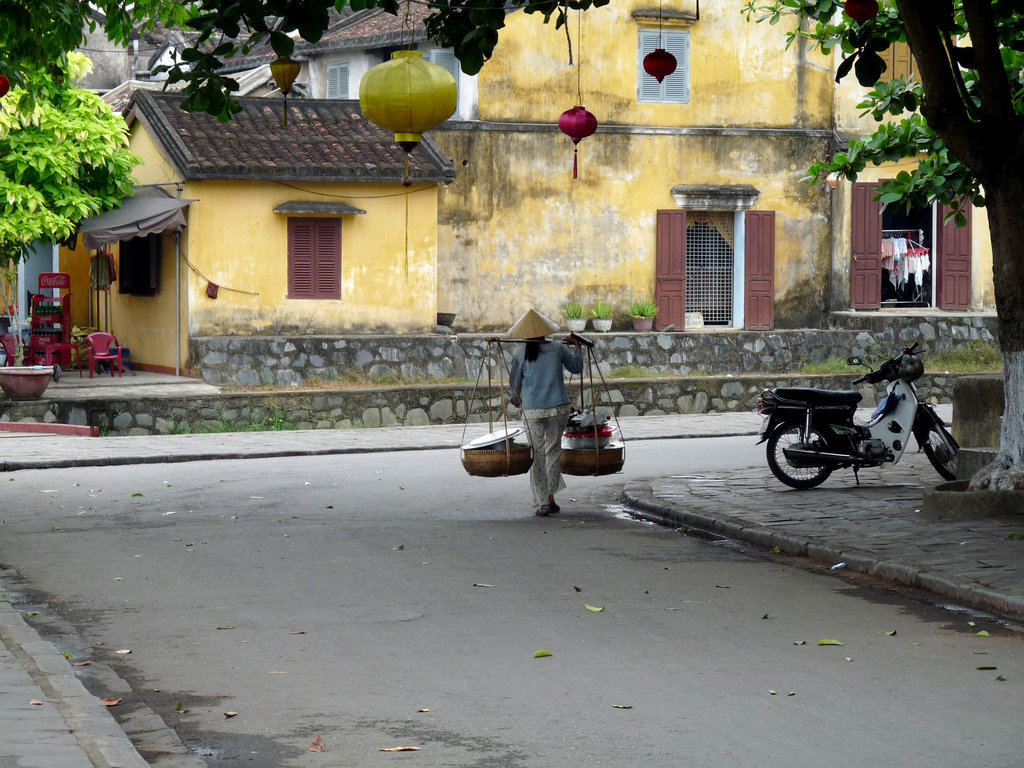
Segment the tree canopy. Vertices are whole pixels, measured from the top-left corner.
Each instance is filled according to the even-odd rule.
[[[0,102],[0,262],[10,266],[35,240],[60,241],[74,233],[80,220],[114,207],[133,192],[132,169],[141,161],[128,151],[125,120],[113,114],[99,96],[71,84],[85,74],[90,64],[82,55],[73,53],[63,58],[64,67],[47,67],[45,71],[22,69],[18,83]],[[31,82],[31,93],[23,87]]]

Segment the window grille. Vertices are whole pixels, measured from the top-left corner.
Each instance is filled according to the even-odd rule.
[[[733,321],[733,309],[735,241],[734,216],[733,211],[699,211],[687,213],[686,248],[686,293],[685,304],[687,312],[702,312],[704,325],[732,326]]]

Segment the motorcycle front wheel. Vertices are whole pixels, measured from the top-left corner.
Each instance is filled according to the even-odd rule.
[[[822,484],[831,474],[832,468],[825,465],[794,465],[785,457],[784,449],[801,444],[801,430],[797,425],[779,427],[769,438],[766,448],[768,466],[775,477],[784,484],[797,489],[809,489]],[[820,433],[812,429],[807,435],[803,444],[825,445],[825,440]]]
[[[942,425],[935,422],[930,428],[925,442],[922,447],[928,459],[940,476],[949,481],[957,480],[958,457],[959,447],[957,443]]]

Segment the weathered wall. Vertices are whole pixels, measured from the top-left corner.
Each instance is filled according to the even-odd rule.
[[[965,339],[994,339],[996,320],[994,315],[945,314],[909,317],[890,316],[885,313],[847,313],[836,316],[834,329],[797,331],[757,332],[624,333],[590,334],[601,372],[606,375],[619,366],[634,366],[652,371],[683,376],[696,375],[782,374],[828,358],[861,355],[879,362],[918,340],[931,352],[941,352]],[[299,386],[310,379],[331,380],[359,369],[372,379],[413,381],[450,378],[476,380],[491,336],[476,334],[447,335],[279,336],[200,337],[192,339],[193,355],[187,367],[201,372],[205,381],[218,385],[258,385]],[[514,347],[506,341],[502,345],[508,357]]]
[[[581,42],[572,24],[574,66],[569,66],[565,32],[520,11],[509,15],[495,54],[478,76],[480,123],[447,123],[431,134],[459,170],[456,182],[440,193],[438,310],[459,313],[459,322],[478,330],[506,328],[530,305],[555,318],[566,301],[609,301],[621,318],[633,299],[655,295],[656,211],[677,207],[670,190],[676,185],[751,185],[761,192],[755,209],[776,211],[776,324],[783,329],[821,325],[826,314],[830,242],[829,195],[825,189],[799,183],[809,165],[824,158],[831,135],[831,82],[824,58],[795,45],[787,51],[781,27],[745,23],[740,2],[704,3],[699,21],[683,23],[666,17],[666,26],[690,30],[691,98],[687,105],[637,102],[637,11],[648,11],[645,28],[658,27],[649,5],[633,2],[592,9],[585,14]],[[579,143],[579,179],[572,179],[573,144],[556,128],[559,114],[577,103],[577,74],[581,75],[583,104],[598,118],[599,132]],[[696,10],[694,0],[674,0],[663,5],[666,12]]]
[[[484,423],[501,420],[501,399],[499,390],[475,389],[471,386],[424,385],[324,391],[290,391],[233,393],[187,398],[11,402],[0,400],[0,421],[33,421],[98,426],[106,435],[140,435],[228,429],[253,423],[284,422],[295,429],[317,429],[471,423]],[[806,386],[849,389],[851,377],[817,376],[788,377],[758,375],[607,381],[608,390],[599,389],[600,403],[617,416],[680,414],[753,410],[762,388],[777,386]],[[917,383],[920,396],[934,403],[951,403],[955,380],[953,376],[925,377]],[[874,405],[880,390],[864,388],[864,406]],[[518,418],[518,412],[510,407],[509,418]],[[572,391],[578,405],[578,389]]]

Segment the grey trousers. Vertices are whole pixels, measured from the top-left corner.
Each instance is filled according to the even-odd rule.
[[[533,461],[530,471],[530,478],[535,510],[547,504],[548,498],[566,487],[561,472],[561,439],[570,414],[570,406],[566,405],[557,409],[556,415],[539,418],[530,418],[528,422],[529,439],[532,447]]]

